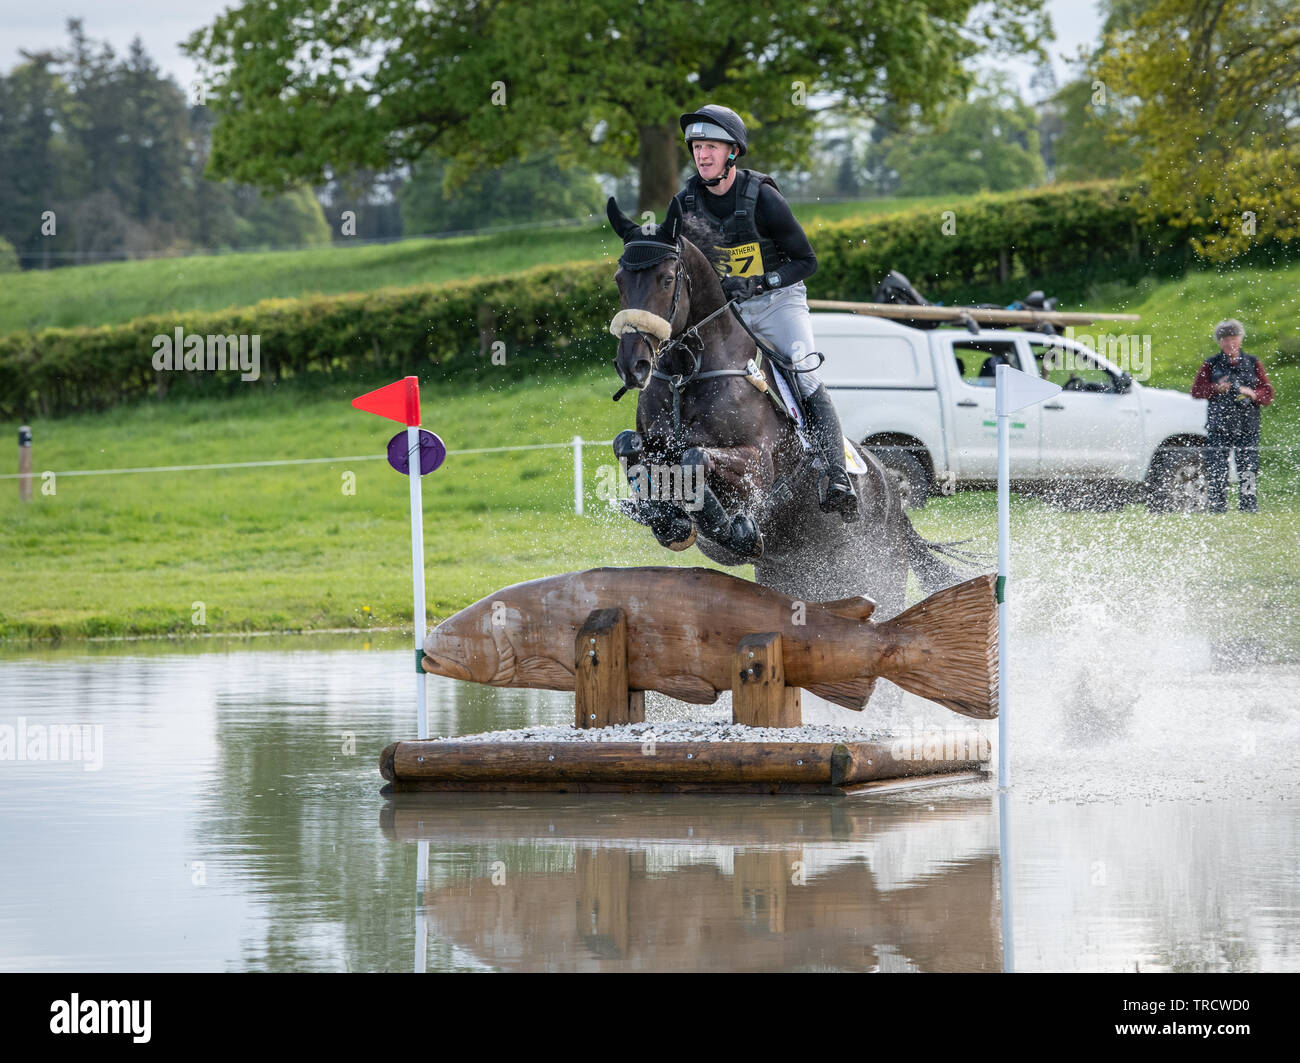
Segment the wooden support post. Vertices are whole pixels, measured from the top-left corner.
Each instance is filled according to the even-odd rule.
[[[575,644],[575,727],[590,728],[644,721],[644,691],[629,691],[626,617],[620,608],[592,610],[578,633]]]
[[[734,723],[762,727],[793,727],[801,725],[801,697],[799,689],[786,687],[782,653],[782,639],[778,632],[748,635],[741,640],[733,659],[733,676],[732,691]]]

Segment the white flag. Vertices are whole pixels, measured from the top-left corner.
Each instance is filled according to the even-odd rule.
[[[1005,416],[1023,408],[1040,402],[1060,392],[1062,388],[1058,385],[1001,363],[996,366],[996,412],[998,416]]]

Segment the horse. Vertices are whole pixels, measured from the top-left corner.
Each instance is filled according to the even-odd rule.
[[[620,432],[613,447],[634,491],[622,504],[623,512],[649,527],[662,546],[679,551],[695,545],[707,558],[725,566],[753,565],[755,581],[801,601],[828,601],[864,595],[876,602],[876,618],[885,619],[902,611],[909,567],[929,594],[955,584],[961,578],[935,554],[947,545],[930,543],[916,531],[906,513],[895,481],[871,454],[861,455],[866,471],[851,473],[860,503],[855,520],[822,511],[818,503],[818,468],[791,421],[761,389],[756,343],[723,292],[717,266],[725,260],[709,229],[684,216],[675,200],[662,224],[641,226],[623,214],[612,196],[606,214],[625,246],[615,278],[621,306],[609,329],[619,340],[614,366],[626,390],[638,390],[635,431]],[[654,489],[675,482],[674,498]],[[694,491],[676,490],[693,482]]]

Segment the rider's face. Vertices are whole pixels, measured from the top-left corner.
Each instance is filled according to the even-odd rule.
[[[732,144],[710,140],[694,140],[692,146],[694,160],[701,178],[711,179],[722,175]]]

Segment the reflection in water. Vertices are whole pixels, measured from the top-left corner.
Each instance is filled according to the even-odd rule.
[[[0,723],[102,725],[103,769],[87,773],[79,763],[0,762],[0,970],[411,970],[423,958],[428,971],[500,969],[997,970],[1001,964],[996,795],[990,783],[850,800],[591,795],[404,795],[390,803],[379,795],[378,754],[393,738],[414,733],[408,649],[399,633],[387,647],[372,636],[102,646],[0,654]],[[1006,822],[1014,824],[1014,966],[1022,970],[1300,970],[1300,807],[1293,801],[1296,754],[1295,665],[1264,665],[1249,676],[1216,676],[1205,662],[1178,681],[1163,672],[1144,688],[1125,738],[1077,745],[1059,726],[1064,703],[1048,695],[1061,676],[1017,677],[1016,778]],[[486,688],[431,681],[430,728],[435,735],[559,723],[571,718],[571,695]]]
[[[1000,962],[995,885],[995,841],[989,798],[895,807],[883,802],[819,802],[654,796],[592,800],[543,794],[525,803],[399,794],[380,816],[385,833],[399,841],[471,848],[478,858],[472,871],[423,891],[424,917],[433,932],[494,969],[555,971],[997,970]]]

